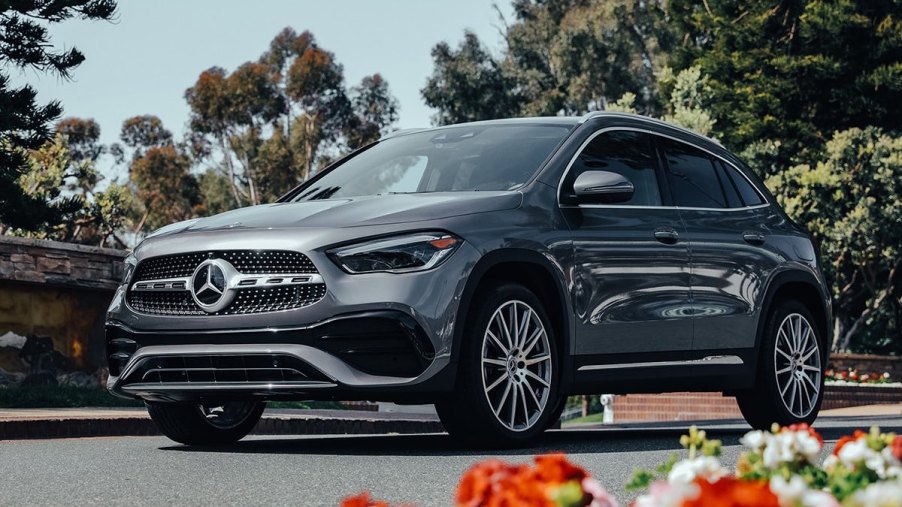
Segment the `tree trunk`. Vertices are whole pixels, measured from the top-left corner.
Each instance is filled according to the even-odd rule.
[[[585,417],[589,415],[589,396],[585,395],[581,395],[581,413],[582,417]]]

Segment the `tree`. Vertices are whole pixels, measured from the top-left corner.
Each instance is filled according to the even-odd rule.
[[[832,284],[835,297],[835,350],[846,350],[851,347],[864,352],[902,353],[902,225],[902,137],[875,127],[854,128],[836,133],[826,145],[826,155],[814,164],[800,164],[769,178],[767,183],[791,217],[808,227],[821,246],[824,270]]]
[[[795,163],[816,161],[833,131],[870,125],[894,129],[902,112],[902,3],[890,0],[859,2],[848,0],[794,0],[779,2],[760,0],[738,2],[734,0],[671,0],[669,7],[675,30],[686,35],[674,55],[674,65],[678,70],[696,66],[707,76],[713,96],[710,111],[717,124],[718,135],[728,148],[742,152],[761,173],[773,174]]]
[[[359,85],[353,88],[351,94],[351,103],[353,114],[347,126],[345,135],[349,149],[355,149],[377,140],[386,133],[398,119],[398,102],[391,94],[387,83],[379,73],[370,76],[365,76]]]
[[[505,49],[497,60],[484,49],[474,34],[468,32],[458,51],[453,51],[443,42],[433,49],[435,69],[422,92],[427,104],[437,109],[436,124],[511,116],[574,114],[603,109],[627,92],[636,94],[636,108],[645,114],[659,111],[656,81],[657,72],[665,65],[668,50],[674,43],[662,1],[603,0],[517,0],[513,3],[516,21],[504,27]]]
[[[74,18],[89,20],[112,20],[117,6],[115,0],[44,0],[39,1],[3,2],[0,6],[0,63],[4,64],[0,76],[0,224],[0,228],[17,228],[35,230],[57,224],[67,215],[75,211],[79,204],[71,199],[61,199],[57,196],[48,201],[26,193],[17,181],[29,169],[28,152],[39,148],[51,138],[49,124],[62,113],[61,105],[55,101],[42,106],[36,104],[36,92],[29,86],[11,88],[6,66],[52,73],[67,79],[72,70],[84,60],[84,55],[75,48],[58,51],[51,45],[49,31],[50,25]]]
[[[299,114],[294,121],[300,128],[300,136],[303,153],[304,165],[300,176],[302,180],[313,174],[313,166],[322,143],[335,141],[343,130],[350,116],[350,106],[343,84],[343,67],[335,62],[333,54],[317,47],[311,38],[311,45],[294,59],[287,71],[285,89],[287,98]]]
[[[61,215],[61,220],[55,223],[47,223],[32,229],[10,228],[3,233],[16,235],[104,246],[125,246],[118,233],[126,217],[126,211],[131,204],[131,193],[124,187],[112,181],[104,190],[98,190],[98,184],[103,180],[96,168],[96,160],[99,154],[107,151],[107,147],[99,144],[99,128],[94,121],[68,117],[58,123],[57,130],[68,134],[59,133],[52,139],[37,149],[26,152],[27,168],[15,183],[27,195],[44,202],[52,202],[64,199],[71,204],[71,209]]]
[[[226,181],[232,194],[230,198],[215,198],[219,203],[256,204],[274,199],[313,173],[321,161],[335,155],[334,151],[368,142],[385,133],[397,119],[397,101],[390,95],[387,82],[378,74],[366,78],[349,93],[345,88],[342,68],[331,53],[320,47],[308,31],[300,34],[287,27],[275,37],[258,61],[245,63],[232,72],[216,67],[202,73],[195,84],[185,92],[191,110],[189,142],[196,157],[210,163],[205,191],[220,189],[222,181]]]
[[[198,180],[191,172],[192,162],[184,148],[173,143],[171,134],[156,116],[144,115],[125,119],[120,134],[121,141],[133,150],[129,168],[129,180],[137,201],[131,211],[134,223],[132,233],[139,234],[179,221],[191,218],[201,209],[200,186]]]
[[[463,41],[457,50],[453,50],[447,43],[441,42],[432,49],[432,56],[434,63],[434,70],[421,92],[427,105],[437,110],[432,121],[439,125],[516,116],[521,107],[521,99],[512,92],[515,86],[514,81],[502,72],[500,63],[484,48],[474,33],[466,31]]]

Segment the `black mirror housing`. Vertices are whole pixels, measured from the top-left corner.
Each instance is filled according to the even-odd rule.
[[[625,176],[608,171],[585,171],[577,177],[574,183],[574,193],[578,204],[613,204],[625,202],[632,198],[635,188],[632,182]]]

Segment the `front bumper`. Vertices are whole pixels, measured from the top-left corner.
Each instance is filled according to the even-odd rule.
[[[449,357],[438,357],[426,333],[411,316],[396,311],[376,311],[344,315],[310,326],[296,328],[198,332],[137,332],[114,322],[107,325],[107,340],[111,375],[107,385],[110,391],[119,396],[165,401],[187,401],[208,398],[231,398],[354,399],[397,398],[432,390],[440,390],[443,383],[439,374],[448,365]]]

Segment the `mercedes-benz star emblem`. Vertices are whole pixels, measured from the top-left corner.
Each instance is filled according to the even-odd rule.
[[[194,272],[191,278],[190,291],[195,302],[205,311],[209,313],[215,313],[223,309],[231,303],[235,295],[235,291],[230,285],[236,271],[232,265],[223,259],[208,259],[201,263]]]

